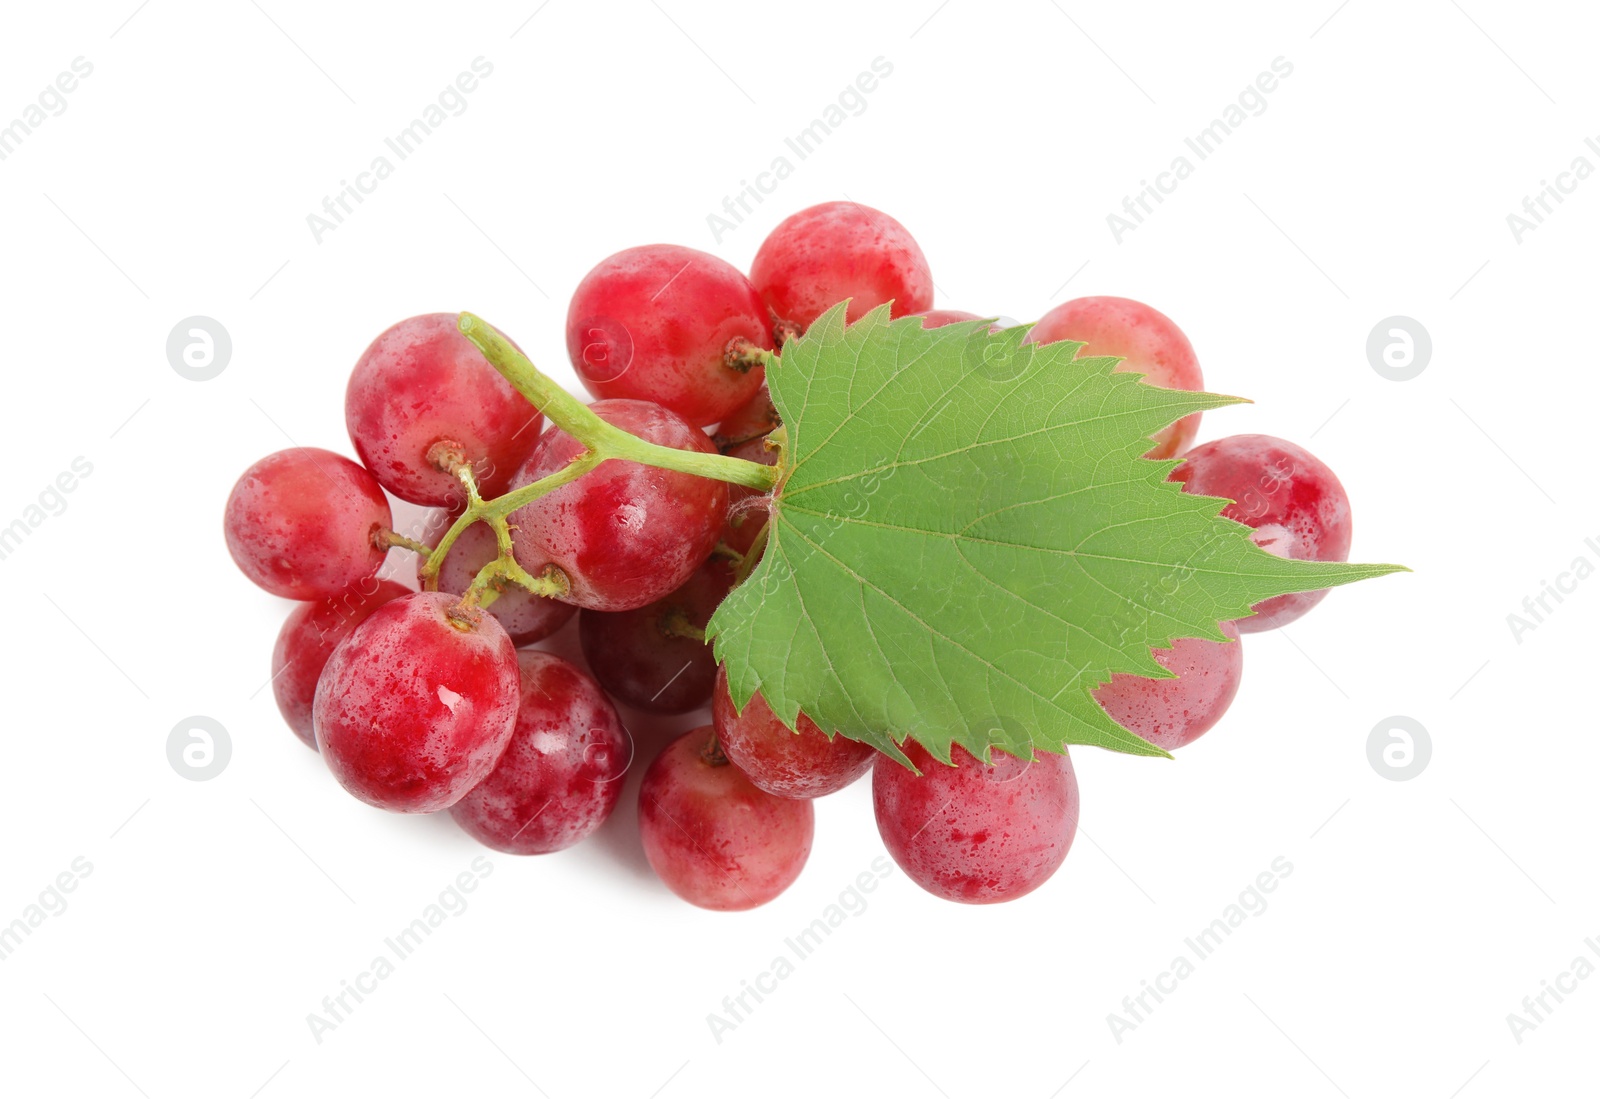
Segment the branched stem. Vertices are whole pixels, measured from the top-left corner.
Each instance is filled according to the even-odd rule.
[[[775,486],[779,474],[776,468],[728,456],[685,451],[648,442],[602,420],[591,409],[537,369],[513,344],[486,322],[470,313],[461,313],[458,323],[460,331],[483,352],[488,361],[558,428],[579,442],[598,462],[616,458],[742,485],[767,493]]]
[[[507,583],[515,583],[540,596],[560,598],[570,591],[569,578],[553,564],[534,576],[516,562],[508,516],[534,500],[575,481],[610,459],[619,459],[742,485],[763,492],[771,492],[779,476],[778,468],[719,454],[690,452],[651,443],[602,420],[590,408],[541,372],[497,330],[471,313],[462,313],[457,321],[459,329],[506,379],[556,426],[581,444],[585,451],[565,467],[536,481],[491,500],[482,499],[471,464],[461,448],[447,441],[436,444],[428,457],[435,465],[459,479],[467,493],[467,506],[433,548],[386,531],[384,545],[404,545],[427,557],[418,572],[425,590],[437,591],[440,566],[463,531],[474,522],[486,522],[495,533],[499,554],[479,571],[462,597],[463,607],[489,606]],[[753,364],[775,362],[773,353],[757,348],[748,349]]]

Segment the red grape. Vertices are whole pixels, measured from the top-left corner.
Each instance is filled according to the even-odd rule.
[[[768,519],[771,494],[740,485],[729,485],[729,506],[721,540],[741,554],[748,553]],[[726,454],[770,466],[776,464],[779,457],[778,449],[768,446],[767,437],[758,437],[729,448]]]
[[[712,425],[749,400],[761,384],[765,371],[759,366],[742,371],[724,362],[731,341],[741,340],[770,350],[773,345],[766,310],[759,295],[741,272],[717,257],[686,247],[658,244],[631,248],[606,258],[587,274],[574,293],[567,316],[566,335],[569,356],[580,378],[595,397],[647,400],[670,409],[697,426]]]
[[[373,578],[342,595],[314,603],[302,603],[291,612],[280,630],[272,657],[272,689],[279,709],[293,731],[315,751],[317,746],[313,729],[312,710],[317,681],[332,652],[348,634],[382,604],[410,593],[410,589],[392,581]]]
[[[1213,727],[1219,721],[1237,693],[1242,672],[1242,649],[1236,624],[1224,621],[1220,626],[1231,642],[1219,642],[1196,638],[1179,638],[1171,648],[1152,650],[1154,659],[1178,677],[1173,679],[1155,679],[1119,672],[1095,692],[1095,697],[1111,717],[1128,730],[1169,752],[1189,744]]]
[[[886,755],[875,763],[873,778],[874,809],[880,833],[892,857],[916,883],[937,896],[967,903],[992,903],[1019,898],[1045,882],[1065,859],[1075,834],[1079,815],[1079,796],[1073,768],[1067,755],[1040,752],[1031,764],[995,749],[993,765],[984,765],[959,745],[953,748],[954,767],[940,763],[919,745],[908,741],[904,751],[922,773],[916,774]]]
[[[451,816],[468,833],[493,850],[522,855],[543,854],[570,847],[589,835],[610,815],[621,794],[623,777],[631,761],[632,743],[614,707],[593,680],[571,664],[550,653],[527,649],[516,654],[520,672],[520,701],[513,734],[493,771],[450,809]]]
[[[571,584],[565,600],[585,608],[618,612],[641,607],[679,588],[714,549],[727,512],[728,492],[725,482],[614,459],[518,510],[512,517],[517,561],[535,576],[552,563],[560,567]],[[711,438],[673,412],[648,402],[629,400],[601,400],[590,406],[600,418],[647,441],[688,451],[716,453]],[[513,481],[516,488],[558,471],[585,452],[581,444],[560,430],[548,432]]]
[[[798,715],[797,730],[788,730],[757,691],[742,712],[736,712],[728,686],[725,669],[718,668],[713,699],[713,719],[719,742],[730,761],[741,769],[755,786],[769,793],[787,798],[813,798],[836,792],[857,780],[870,769],[877,752],[869,745],[838,736],[831,739],[803,712]]]
[[[1025,343],[1047,344],[1067,339],[1085,343],[1076,356],[1121,356],[1117,371],[1142,373],[1149,384],[1166,388],[1195,391],[1204,389],[1202,371],[1189,340],[1172,320],[1147,305],[1125,298],[1104,296],[1079,298],[1052,308],[1035,324],[1025,339]],[[1189,448],[1198,432],[1200,413],[1192,413],[1154,434],[1155,446],[1146,456],[1152,458],[1172,458]]]
[[[927,261],[913,238],[901,224],[884,213],[853,202],[837,201],[810,207],[782,221],[763,242],[751,267],[751,279],[778,324],[804,329],[830,307],[851,298],[846,319],[852,323],[877,306],[893,301],[891,316],[898,317],[927,310],[932,307],[934,287]]]
[[[537,595],[514,583],[506,580],[503,591],[485,608],[506,629],[514,644],[519,646],[533,644],[555,633],[576,613],[577,607],[559,600]],[[460,534],[441,564],[438,579],[439,590],[458,595],[464,594],[478,572],[498,556],[498,542],[493,528],[480,521],[469,526]]]
[[[1235,435],[1205,443],[1188,452],[1172,475],[1188,492],[1232,499],[1221,515],[1253,528],[1252,540],[1260,547],[1283,558],[1329,562],[1348,560],[1352,536],[1351,508],[1344,488],[1333,472],[1309,452],[1291,442],[1265,435]],[[1327,589],[1273,597],[1254,606],[1254,615],[1238,620],[1237,627],[1244,633],[1267,631],[1298,619],[1326,596]]]
[[[732,588],[734,571],[730,561],[714,556],[701,565],[682,587],[645,607],[622,612],[582,611],[579,626],[583,653],[596,678],[609,694],[628,705],[651,712],[667,714],[685,713],[708,702],[717,668],[711,649],[703,640],[673,631],[683,627],[702,632],[714,611]]]
[[[646,856],[653,869],[675,894],[703,908],[728,911],[750,909],[773,899],[797,879],[811,850],[814,827],[813,807],[809,800],[780,798],[758,789],[736,766],[707,760],[706,750],[714,735],[710,725],[687,732],[669,744],[647,770],[640,789],[639,825]]]
[[[501,625],[482,611],[462,609],[454,595],[424,591],[385,603],[353,630],[330,657],[318,682],[312,714],[318,745],[336,778],[348,791],[369,804],[396,811],[426,813],[450,807],[491,772],[511,736],[517,714],[519,686],[515,647]]]
[[[927,329],[935,329],[953,323],[978,320],[982,319],[979,315],[959,310],[937,309],[931,309],[912,314],[922,319],[922,328]]]
[[[735,446],[768,434],[780,425],[780,419],[767,387],[764,382],[751,399],[732,412],[719,423],[715,437],[718,444],[725,451]]]
[[[401,499],[428,506],[460,507],[466,495],[456,475],[436,467],[429,452],[438,443],[453,443],[472,466],[485,499],[503,493],[512,474],[537,444],[543,418],[458,330],[456,314],[440,313],[413,317],[395,324],[374,340],[355,365],[345,394],[346,425],[358,454],[385,487]]]
[[[247,577],[270,593],[294,600],[312,601],[335,597],[372,576],[381,567],[387,550],[374,543],[373,536],[393,522],[388,501],[373,474],[345,457],[318,448],[296,448],[277,452],[255,463],[237,481],[226,504],[224,531],[230,554]]]

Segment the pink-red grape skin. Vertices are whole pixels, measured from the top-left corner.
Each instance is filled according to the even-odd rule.
[[[458,507],[465,503],[462,485],[453,474],[435,467],[427,456],[434,443],[450,441],[459,445],[472,466],[484,498],[502,495],[513,473],[531,452],[540,435],[542,415],[493,368],[473,344],[458,330],[456,314],[440,313],[416,316],[397,323],[376,338],[354,366],[345,395],[346,426],[359,456],[384,486],[401,499],[427,506]]]
[[[1207,442],[1188,452],[1171,477],[1191,493],[1228,498],[1233,501],[1220,514],[1253,528],[1252,541],[1269,552],[1288,559],[1331,562],[1348,560],[1352,537],[1352,517],[1347,493],[1331,469],[1303,448],[1286,440],[1264,435],[1237,435]],[[1236,623],[1242,633],[1260,632],[1282,626],[1301,617],[1327,595],[1327,589],[1277,596],[1254,605],[1255,614]]]
[[[1229,643],[1196,638],[1179,638],[1171,648],[1155,649],[1152,654],[1157,663],[1176,674],[1176,679],[1154,679],[1119,672],[1097,690],[1094,696],[1111,717],[1128,730],[1168,752],[1187,745],[1215,726],[1236,696],[1242,674],[1243,650],[1235,623],[1225,622],[1219,624]]]
[[[345,457],[317,448],[294,448],[274,453],[252,465],[234,485],[225,507],[224,532],[230,555],[247,577],[270,593],[293,600],[314,601],[338,596],[373,576],[382,565],[386,551],[372,537],[392,523],[389,503],[373,474]]]
[[[703,631],[716,608],[732,588],[735,573],[730,561],[714,555],[699,567],[682,587],[653,603],[631,611],[609,612],[582,610],[579,625],[583,654],[598,681],[610,695],[630,706],[653,713],[678,714],[701,707],[710,699],[717,668],[711,647],[703,641],[673,632],[673,621]]]
[[[773,346],[766,308],[745,275],[719,258],[697,250],[676,245],[656,244],[627,249],[608,257],[587,274],[574,293],[567,316],[566,335],[569,357],[581,380],[595,397],[646,400],[671,409],[696,426],[714,424],[751,399],[762,383],[765,371],[758,366],[744,372],[723,363],[729,342],[741,338],[769,351]]]
[[[771,494],[744,486],[729,484],[729,506],[721,541],[741,554],[749,552],[770,516]],[[760,436],[727,448],[726,455],[770,466],[778,464],[779,449],[768,445],[768,437]]]
[[[814,829],[814,813],[810,800],[780,798],[756,788],[740,769],[730,764],[712,765],[702,756],[713,731],[709,725],[691,731],[669,743],[646,772],[639,793],[639,825],[646,856],[654,871],[674,893],[700,907],[724,911],[747,910],[774,899],[798,877],[810,853]]]
[[[765,239],[752,264],[751,279],[776,321],[789,323],[803,330],[827,309],[850,298],[846,322],[854,322],[879,305],[893,301],[891,316],[898,317],[931,309],[934,289],[929,266],[920,248],[903,225],[881,212],[847,200],[816,205],[784,219]]]
[[[715,436],[716,443],[726,452],[731,448],[766,435],[776,428],[781,422],[767,386],[765,382],[745,404],[733,411],[719,423]]]
[[[513,733],[520,695],[516,650],[504,629],[485,613],[459,610],[456,596],[426,591],[390,601],[373,612],[335,649],[320,677],[312,710],[318,747],[339,783],[367,804],[400,812],[428,813],[448,808],[489,775]]]
[[[766,703],[758,690],[741,713],[735,710],[724,668],[718,667],[713,698],[713,721],[721,747],[731,762],[743,771],[754,785],[769,793],[786,798],[815,798],[839,791],[863,776],[871,768],[878,753],[871,746],[839,736],[830,739],[806,714],[800,712],[795,732],[788,729]]]
[[[486,609],[506,630],[516,646],[533,644],[555,634],[577,611],[576,607],[556,599],[537,595],[507,580],[503,590]],[[451,547],[441,564],[438,579],[439,590],[456,595],[463,594],[481,569],[498,556],[498,543],[494,531],[485,523],[479,522],[466,528]]]
[[[953,748],[954,767],[940,763],[919,745],[907,741],[904,751],[922,773],[918,775],[886,755],[875,763],[873,778],[874,809],[880,833],[892,857],[913,881],[938,897],[966,903],[992,903],[1016,899],[1036,889],[1055,872],[1067,855],[1076,832],[1080,801],[1074,771],[1066,754],[1039,753],[1031,764],[995,750],[993,766],[983,764],[959,746]]]
[[[1117,371],[1143,373],[1146,383],[1164,388],[1195,391],[1204,389],[1203,374],[1190,341],[1171,319],[1147,305],[1127,298],[1101,296],[1074,299],[1047,311],[1024,338],[1027,343],[1047,344],[1063,340],[1081,341],[1086,345],[1077,352],[1077,357],[1122,356]],[[1178,457],[1192,444],[1198,432],[1200,413],[1190,414],[1152,436],[1156,445],[1146,456],[1154,459]]]
[[[557,565],[572,585],[564,600],[584,608],[618,612],[644,606],[680,587],[713,550],[726,516],[729,495],[725,482],[614,459],[518,510],[511,516],[517,561],[536,576],[549,564]],[[716,453],[712,439],[674,413],[646,401],[601,400],[590,406],[601,419],[653,443],[693,452]],[[518,488],[560,470],[584,452],[583,447],[563,431],[549,431],[512,483]]]
[[[517,654],[520,676],[520,701],[513,734],[493,771],[450,809],[451,816],[465,831],[493,850],[520,855],[551,853],[574,845],[596,830],[610,814],[619,800],[633,745],[613,705],[592,678],[554,654],[525,649]]]
[[[373,578],[340,596],[314,603],[302,603],[289,614],[279,633],[272,656],[271,681],[274,697],[282,716],[300,739],[316,751],[312,711],[317,681],[332,652],[349,633],[382,604],[411,592],[399,583]]]
[[[922,319],[922,328],[927,329],[935,329],[949,324],[968,321],[974,321],[982,319],[979,315],[959,310],[939,309],[932,309],[912,314]]]

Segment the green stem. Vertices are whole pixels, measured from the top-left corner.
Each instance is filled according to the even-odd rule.
[[[408,538],[388,529],[381,529],[373,533],[373,542],[380,549],[395,547],[402,547],[427,557],[432,553],[433,548],[420,541]]]
[[[595,464],[614,458],[733,483],[766,492],[774,488],[780,472],[774,467],[722,455],[685,451],[645,441],[602,420],[591,409],[537,369],[513,344],[486,322],[470,313],[461,313],[457,327],[507,380],[557,427],[579,442],[595,459]]]

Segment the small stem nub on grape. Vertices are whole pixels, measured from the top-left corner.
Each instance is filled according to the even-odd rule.
[[[380,549],[399,547],[407,549],[426,557],[432,553],[433,548],[420,541],[403,536],[392,530],[382,527],[378,527],[373,530],[372,539],[373,545]]]
[[[695,626],[686,611],[680,607],[671,607],[664,612],[658,621],[658,627],[663,634],[669,637],[679,637],[705,643],[704,627]]]
[[[742,336],[736,336],[729,340],[724,351],[723,364],[730,369],[745,373],[758,366],[770,366],[776,364],[777,358],[775,353],[759,346],[752,341]]]
[[[797,339],[804,333],[801,327],[788,320],[774,317],[773,326],[774,341],[779,349],[792,340]]]
[[[729,764],[728,758],[723,751],[714,728],[710,732],[707,741],[700,754],[702,761],[713,767],[721,767]]]

